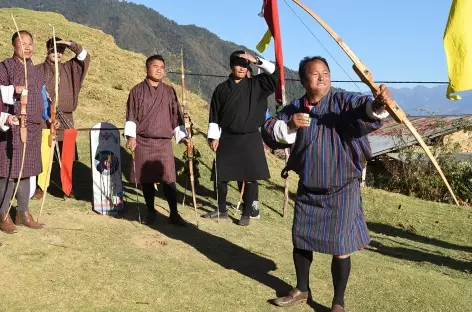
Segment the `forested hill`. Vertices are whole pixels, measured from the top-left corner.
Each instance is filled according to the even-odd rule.
[[[118,0],[78,0],[74,1],[54,0],[0,0],[0,7],[18,7],[41,11],[49,11],[59,13],[65,16],[68,20],[91,27],[99,29],[113,36],[118,46],[124,49],[148,55],[159,53],[166,57],[168,65],[168,71],[179,71],[179,54],[182,46],[184,50],[186,70],[192,73],[200,73],[222,75],[229,75],[229,56],[232,51],[239,49],[248,50],[255,54],[253,50],[235,43],[222,40],[218,36],[204,28],[191,25],[180,25],[155,11],[145,6]],[[199,94],[205,99],[209,99],[216,85],[226,78],[188,76],[187,85],[189,89]],[[303,92],[302,88],[298,82],[288,82],[286,87],[287,99],[291,99],[301,96]],[[286,69],[286,78],[298,78],[297,72]],[[179,82],[180,76],[169,74],[169,78],[175,82]],[[79,41],[81,38],[67,38]],[[57,29],[59,37],[62,30]]]

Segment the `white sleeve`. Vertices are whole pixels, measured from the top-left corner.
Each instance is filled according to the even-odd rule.
[[[218,124],[214,123],[209,123],[207,139],[212,139],[219,140],[221,135],[221,130]]]
[[[8,85],[10,86],[0,86],[0,90],[2,98],[3,103],[9,105],[13,105],[15,102],[14,98],[13,98],[15,90],[15,87],[12,85]]]
[[[126,121],[125,125],[124,134],[125,136],[129,137],[136,138],[136,123],[132,121]]]
[[[30,190],[29,195],[30,197],[29,196],[30,200],[33,196],[35,192],[36,188],[36,176],[31,176],[30,179]]]
[[[178,126],[174,129],[174,136],[177,144],[178,143],[183,139],[183,138],[188,137],[188,133],[184,126],[182,125]]]
[[[273,132],[275,140],[280,143],[287,144],[291,144],[295,143],[296,140],[297,130],[289,130],[286,123],[282,120],[278,120],[274,125]]]
[[[5,124],[7,120],[10,115],[10,114],[2,112],[0,114],[0,130],[4,132],[8,131],[10,127],[6,125]]]
[[[265,73],[270,74],[274,73],[276,66],[275,64],[264,59],[260,58],[259,59],[262,64],[260,65],[255,65],[258,67],[262,69]]]
[[[366,112],[369,118],[370,118],[373,120],[380,120],[385,118],[389,116],[388,110],[387,112],[385,109],[385,111],[379,114],[373,111],[372,104],[374,102],[370,101],[366,103]]]
[[[82,50],[77,56],[77,59],[80,61],[84,61],[87,56],[88,53],[83,47]]]

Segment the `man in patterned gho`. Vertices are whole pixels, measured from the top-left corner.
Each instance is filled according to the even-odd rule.
[[[19,121],[17,117],[8,113],[0,112],[0,129],[3,131],[5,131],[9,129],[9,127],[13,126],[17,126],[19,125]],[[0,243],[0,247],[4,246],[2,245],[4,244]]]
[[[208,140],[211,148],[216,154],[216,163],[213,172],[213,180],[217,172],[218,210],[203,215],[204,218],[228,218],[226,203],[227,185],[228,181],[245,181],[245,188],[243,196],[244,203],[243,214],[238,224],[244,226],[249,225],[252,211],[252,205],[256,198],[257,190],[257,180],[264,180],[270,178],[261,135],[259,130],[265,119],[264,115],[267,109],[267,103],[266,98],[275,92],[278,79],[278,71],[275,64],[255,57],[243,51],[234,51],[230,57],[230,63],[231,73],[227,80],[217,86],[213,94],[210,106],[208,136]],[[247,73],[250,61],[265,72],[248,79]]]
[[[172,148],[172,137],[174,137],[177,143],[188,143],[188,135],[185,129],[183,119],[175,89],[171,86],[163,82],[165,71],[165,59],[160,55],[153,55],[146,60],[146,66],[147,76],[145,80],[131,89],[127,104],[125,135],[127,139],[127,146],[135,155],[135,171],[131,163],[130,172],[130,179],[132,183],[141,183],[144,197],[149,212],[144,223],[151,224],[155,221],[157,215],[154,206],[155,189],[154,183],[163,183],[163,192],[169,205],[170,211],[169,223],[180,226],[187,226],[185,222],[178,213],[177,206],[176,173],[174,156]]]
[[[309,293],[309,272],[313,257],[313,251],[333,255],[331,268],[334,290],[334,296],[332,302],[332,311],[344,311],[344,295],[347,284],[351,266],[350,254],[367,246],[370,240],[361,203],[360,181],[363,165],[372,155],[367,135],[381,127],[381,120],[389,115],[383,107],[391,98],[390,91],[382,85],[376,98],[352,92],[336,92],[331,89],[330,69],[325,59],[320,57],[307,57],[300,62],[299,71],[300,80],[306,91],[303,97],[292,102],[273,117],[267,120],[263,128],[263,136],[266,144],[281,148],[293,145],[287,166],[282,173],[284,177],[291,169],[299,175],[292,231],[293,255],[297,280],[297,285],[286,296],[275,299],[274,303],[279,306],[290,306],[294,304],[307,301]]]
[[[14,53],[13,57],[5,59],[0,65],[0,86],[2,102],[2,111],[12,115],[20,115],[20,98],[22,94],[28,94],[26,127],[27,131],[27,141],[23,172],[20,180],[18,181],[22,158],[23,146],[20,140],[19,127],[14,123],[10,123],[9,127],[3,126],[0,132],[0,228],[5,233],[13,233],[17,230],[9,214],[7,213],[16,183],[19,183],[18,190],[16,197],[18,205],[15,221],[15,225],[24,225],[34,229],[41,229],[43,225],[34,221],[28,208],[30,193],[30,177],[36,176],[42,171],[41,156],[41,133],[44,122],[49,117],[45,113],[46,108],[42,95],[45,83],[44,76],[40,70],[32,64],[31,58],[34,52],[33,36],[27,31],[20,31],[21,40],[16,31],[12,37],[12,42]],[[28,76],[28,91],[25,87],[25,76],[23,60],[23,55],[26,59]],[[23,41],[24,55],[21,45]],[[59,121],[54,126],[59,127]]]
[[[56,36],[57,56],[59,67],[59,75],[60,79],[59,88],[59,93],[60,97],[57,112],[57,116],[61,123],[61,126],[57,132],[58,145],[61,154],[62,154],[64,134],[64,128],[74,128],[73,112],[77,109],[79,94],[90,64],[90,56],[88,52],[77,43],[73,41],[66,41]],[[38,65],[45,77],[46,81],[46,88],[51,100],[55,99],[55,65],[54,42],[52,38],[46,42],[47,56],[45,61]],[[62,63],[63,56],[66,48],[74,52],[75,56],[66,62]],[[40,199],[43,195],[43,191],[37,186],[33,199]],[[75,156],[75,160],[79,159],[76,146]],[[69,197],[74,197],[72,191]]]

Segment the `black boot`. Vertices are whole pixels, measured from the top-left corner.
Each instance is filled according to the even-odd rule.
[[[218,219],[218,213],[220,219],[227,219],[228,217],[228,213],[226,209],[226,211],[222,211],[218,212],[216,209],[215,211],[207,213],[201,216],[204,218]]]
[[[178,226],[185,227],[187,226],[187,222],[177,213],[176,213],[169,215],[169,223]]]
[[[156,221],[157,215],[156,211],[154,210],[148,210],[148,215],[144,218],[143,223],[147,225],[151,225]]]
[[[238,225],[243,226],[248,226],[250,223],[250,218],[249,216],[245,216],[243,215],[238,222]]]

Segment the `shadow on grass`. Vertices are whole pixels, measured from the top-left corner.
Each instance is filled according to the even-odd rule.
[[[189,223],[187,227],[176,227],[168,223],[168,216],[164,215],[157,211],[157,220],[151,225],[146,225],[153,229],[172,239],[181,241],[194,248],[208,259],[228,270],[233,270],[276,291],[276,296],[286,295],[292,287],[284,281],[270,274],[270,272],[277,269],[276,263],[269,259],[237,245],[225,239],[201,230],[194,225]],[[137,212],[138,208],[135,203],[130,203],[126,206],[128,210],[118,217],[131,221],[136,221],[138,218]],[[309,304],[317,311],[328,311],[327,308],[315,302]],[[146,217],[147,211],[144,205],[140,205],[141,218]],[[230,222],[221,221],[221,226],[232,226]]]
[[[91,202],[93,201],[93,188],[92,173],[90,168],[86,165],[80,161],[75,161],[73,164],[73,173],[72,190],[76,200]],[[59,166],[57,162],[53,162],[51,170],[51,179],[50,184],[48,188],[48,194],[54,197],[59,198],[64,198],[64,192],[62,191],[62,187],[60,175],[60,170]]]
[[[121,146],[121,154],[122,170],[124,179],[123,183],[123,187],[126,188],[125,191],[129,191],[135,195],[136,185],[126,181],[130,181],[130,172],[132,159],[129,151]],[[176,178],[177,179],[176,183],[182,187],[186,193],[191,198],[192,194],[190,181],[188,175],[182,174],[184,175],[177,175]],[[202,185],[196,182],[195,187],[195,191],[196,195],[206,197],[213,196],[213,192]],[[175,166],[176,172],[179,172],[183,166],[188,165],[178,158],[174,156]],[[179,194],[178,201],[182,203],[183,194]],[[157,195],[162,199],[165,199],[161,195]],[[197,198],[197,205],[198,203],[198,196]]]
[[[472,272],[472,263],[470,262],[454,259],[450,257],[431,253],[418,250],[410,248],[401,247],[397,247],[387,246],[373,239],[366,249],[387,256],[399,259],[421,263],[424,262],[428,262],[435,265],[447,267],[451,269],[463,272],[470,273]]]
[[[399,237],[413,241],[431,245],[443,248],[472,253],[472,246],[464,246],[451,243],[432,238],[427,237],[417,234],[412,230],[398,228],[387,224],[367,222],[368,228],[375,233],[382,234],[394,237]]]

